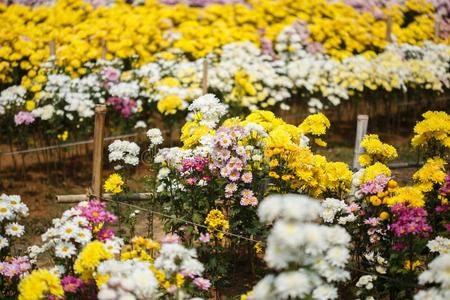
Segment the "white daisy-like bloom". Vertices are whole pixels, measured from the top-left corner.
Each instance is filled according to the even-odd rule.
[[[25,227],[15,222],[11,223],[9,223],[6,227],[5,233],[8,235],[16,237],[20,237],[24,234],[25,230]]]
[[[109,152],[109,162],[116,162],[120,164],[122,162],[129,165],[136,166],[139,162],[139,157],[140,147],[136,143],[132,142],[119,140],[115,140],[112,144],[110,144],[108,148]]]
[[[331,248],[327,251],[326,258],[328,262],[337,267],[344,267],[348,260],[350,256],[350,254],[348,248],[340,246],[336,246]]]
[[[76,231],[74,238],[74,240],[82,245],[84,245],[91,241],[92,237],[92,233],[89,229],[83,228],[78,228],[80,229]]]
[[[158,180],[162,180],[166,178],[167,178],[167,177],[171,172],[172,171],[168,168],[166,167],[162,167],[164,168],[159,169],[157,177]]]
[[[7,220],[11,220],[14,216],[13,210],[12,209],[7,201],[0,201],[0,221]]]
[[[76,249],[75,245],[69,242],[60,242],[56,244],[55,249],[55,255],[60,258],[67,258],[71,257],[76,254]]]
[[[9,246],[9,242],[7,238],[0,236],[0,250],[4,248]]]
[[[76,224],[72,222],[67,222],[63,224],[62,225],[59,229],[59,234],[63,240],[67,240],[78,237],[77,236],[79,231],[80,231],[80,227]]]
[[[156,259],[154,263],[155,267],[164,271],[169,274],[180,272],[191,275],[201,275],[204,269],[203,265],[197,260],[197,255],[195,249],[187,249],[183,246],[179,244],[163,244],[160,250],[160,254]]]
[[[114,254],[119,254],[124,244],[124,242],[122,238],[116,237],[114,237],[104,242],[105,248],[110,252]]]
[[[89,225],[89,222],[85,217],[81,216],[76,216],[72,218],[71,217],[71,222],[75,224],[80,227],[85,227]]]
[[[377,276],[373,275],[364,275],[362,276],[361,276],[356,284],[357,287],[362,288],[369,290],[371,290],[373,287],[373,280],[374,282],[377,278]]]
[[[152,128],[147,131],[147,137],[149,138],[151,145],[152,146],[156,146],[162,144],[164,140],[162,136],[161,130],[157,128]]]
[[[143,128],[143,129],[147,128],[147,124],[144,121],[140,120],[138,121],[137,121],[134,127],[136,129]]]
[[[64,266],[62,265],[55,265],[53,268],[49,269],[49,272],[55,276],[59,278],[65,274],[66,270]]]

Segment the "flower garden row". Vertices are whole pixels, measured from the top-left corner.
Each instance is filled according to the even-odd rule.
[[[2,260],[0,268],[3,294],[23,299],[78,299],[82,298],[97,299],[191,299],[208,296],[207,292],[228,286],[234,263],[241,269],[248,263],[265,261],[266,267],[258,270],[258,277],[264,277],[241,299],[338,299],[343,296],[364,299],[447,299],[450,295],[450,272],[449,207],[450,179],[447,162],[450,145],[450,116],[444,112],[427,112],[415,127],[411,144],[423,157],[425,164],[412,175],[411,185],[400,186],[385,163],[397,158],[396,148],[384,143],[374,134],[366,135],[360,143],[365,153],[359,158],[363,169],[353,173],[345,163],[328,161],[326,157],[314,153],[317,147],[326,147],[326,132],[331,124],[322,113],[310,115],[298,126],[288,124],[269,111],[257,110],[244,117],[226,118],[228,106],[209,93],[193,101],[188,108],[194,117],[182,127],[180,141],[183,147],[161,148],[163,138],[159,129],[148,129],[149,149],[154,161],[149,168],[148,189],[154,196],[147,205],[164,213],[163,223],[167,234],[160,243],[146,238],[130,236],[139,212],[112,204],[115,215],[108,211],[105,204],[95,199],[81,203],[66,211],[60,219],[53,220],[52,225],[42,237],[42,243],[29,248],[26,253],[14,253],[14,240],[23,236],[24,227],[18,223],[29,212],[18,196],[1,195],[0,207]],[[140,146],[132,142],[117,140],[108,146],[109,160],[116,171],[107,178],[104,185],[106,191],[114,194],[114,202],[130,191],[127,185],[128,175],[139,163]],[[50,254],[56,267],[49,269],[39,268],[36,264],[42,254]],[[129,225],[129,231],[115,234],[116,222]],[[236,235],[252,238],[252,242],[240,239]]]

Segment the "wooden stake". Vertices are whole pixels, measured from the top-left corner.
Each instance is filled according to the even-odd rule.
[[[92,179],[92,185],[93,195],[100,198],[102,195],[102,175],[103,153],[103,149],[105,130],[105,125],[106,105],[102,104],[100,105],[96,105],[95,110],[94,140],[93,160]]]
[[[103,38],[101,41],[101,49],[102,47],[101,58],[102,60],[106,60],[107,50],[108,52],[106,42]]]
[[[386,38],[389,43],[391,43],[393,42],[392,35],[392,29],[393,21],[391,16],[388,16],[386,20]]]
[[[55,40],[51,40],[49,44],[50,46],[50,55],[54,57],[56,56],[56,44]]]
[[[434,29],[435,39],[437,40],[439,39],[440,31],[441,16],[440,13],[436,13],[435,18],[435,22]]]
[[[369,119],[368,115],[358,115],[357,118],[357,126],[355,142],[354,154],[353,165],[353,169],[360,169],[361,167],[358,161],[360,155],[362,154],[363,150],[360,146],[361,141],[364,136],[365,136],[367,132],[368,120]]]
[[[204,96],[207,92],[208,88],[208,62],[206,58],[203,61],[203,69],[202,86],[202,92]]]

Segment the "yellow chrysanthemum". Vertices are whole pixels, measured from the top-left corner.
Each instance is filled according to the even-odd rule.
[[[385,165],[379,162],[376,162],[376,163],[366,168],[363,173],[360,179],[361,183],[366,183],[366,182],[374,180],[378,175],[383,174],[387,176],[391,176],[391,170]]]
[[[157,107],[158,111],[163,114],[166,115],[170,115],[175,114],[175,113],[183,108],[183,103],[181,99],[178,95],[168,95],[158,102]]]
[[[18,300],[37,300],[46,299],[48,296],[52,296],[56,298],[61,298],[65,295],[62,287],[60,283],[60,279],[46,269],[38,269],[25,276],[20,282],[18,286],[19,295]]]
[[[417,171],[413,174],[413,179],[419,183],[423,191],[427,192],[432,190],[434,184],[441,184],[444,182],[446,175],[445,168],[446,162],[444,159],[436,157],[437,158],[432,158],[428,159],[426,163]]]
[[[77,258],[74,264],[74,269],[75,273],[80,275],[80,276],[85,282],[93,278],[93,274],[100,263],[105,260],[112,259],[114,254],[106,250],[105,246],[102,242],[98,241],[92,241],[85,246],[80,253]]]
[[[124,182],[122,178],[119,174],[115,173],[114,173],[110,175],[105,182],[104,187],[105,191],[108,192],[115,194],[121,193],[123,190]]]

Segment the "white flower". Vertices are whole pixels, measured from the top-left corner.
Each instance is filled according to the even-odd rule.
[[[55,255],[60,258],[66,258],[71,257],[76,254],[76,249],[74,245],[72,243],[68,242],[60,242],[56,244],[55,249]]]
[[[306,273],[298,271],[292,271],[290,272],[284,272],[277,276],[275,280],[275,286],[277,298],[284,299],[289,299],[302,298],[311,293],[313,287],[311,281],[309,277]]]
[[[0,250],[8,246],[9,246],[9,242],[7,238],[0,236]]]
[[[80,227],[76,224],[72,222],[67,222],[63,224],[62,225],[59,229],[59,233],[62,239],[67,240],[71,239],[72,238],[76,238],[80,229]]]
[[[199,112],[201,115],[200,124],[206,126],[210,128],[215,128],[220,119],[227,113],[228,107],[227,105],[220,103],[220,101],[215,95],[211,94],[207,94],[200,97],[195,100],[189,105],[188,110],[194,112]]]
[[[110,252],[114,254],[119,254],[124,243],[123,239],[122,239],[118,237],[114,237],[104,242],[105,248]]]
[[[9,220],[13,218],[14,216],[13,211],[9,204],[5,201],[0,201],[0,221],[2,221],[6,219]]]
[[[431,240],[427,243],[427,247],[429,248],[431,252],[438,252],[441,254],[445,253],[449,253],[450,249],[450,239],[439,236],[438,235],[435,239]]]
[[[338,297],[337,288],[333,286],[325,284],[324,284],[314,289],[314,290],[312,294],[313,299],[318,300],[326,300],[337,299]]]
[[[160,169],[158,173],[157,178],[159,180],[165,179],[170,173],[171,172],[169,168],[165,167],[164,167]]]
[[[350,256],[349,250],[345,247],[340,246],[336,246],[329,249],[327,253],[326,258],[332,265],[339,267],[344,267],[348,260]]]
[[[120,163],[122,160],[125,164],[129,164],[135,166],[139,163],[139,157],[140,147],[136,143],[127,141],[116,140],[111,144],[110,144],[108,148],[109,152],[109,162],[116,162]]]
[[[13,236],[16,237],[21,237],[24,233],[25,230],[23,225],[21,225],[15,222],[8,224],[5,231],[7,235]]]
[[[324,220],[324,221],[328,223],[332,223],[337,213],[339,213],[343,211],[347,208],[347,206],[345,202],[341,200],[332,198],[326,198],[322,203],[323,210],[321,216]]]
[[[249,299],[254,300],[267,300],[276,299],[273,289],[273,286],[275,277],[272,275],[267,275],[255,285],[252,292],[253,292]]]
[[[147,126],[145,122],[141,120],[140,120],[138,121],[137,121],[134,127],[135,129],[142,128],[147,128]]]
[[[151,146],[156,146],[162,144],[164,140],[161,133],[160,129],[156,128],[152,128],[147,131],[147,136],[150,140]]]
[[[80,245],[84,245],[91,241],[92,237],[92,234],[90,230],[88,229],[83,228],[79,228],[75,233],[74,238],[76,242],[82,244]]]

